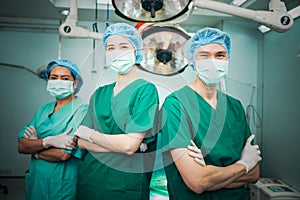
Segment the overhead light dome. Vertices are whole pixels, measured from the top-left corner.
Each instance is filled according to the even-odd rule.
[[[142,22],[161,22],[166,21],[177,18],[183,14],[188,11],[188,7],[191,1],[192,0],[112,0],[112,3],[115,9],[116,14],[126,19],[131,21]]]
[[[143,32],[142,36],[143,40],[143,44],[144,58],[141,64],[141,68],[151,73],[162,75],[173,75],[179,73],[187,66],[187,62],[184,56],[184,46],[187,41],[190,37],[185,33],[181,30],[174,27],[166,27],[152,26]]]

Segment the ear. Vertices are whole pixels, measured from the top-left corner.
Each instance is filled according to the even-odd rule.
[[[76,87],[77,89],[78,79],[75,79],[73,83],[73,86],[75,92]]]

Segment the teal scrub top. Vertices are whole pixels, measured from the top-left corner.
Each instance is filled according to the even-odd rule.
[[[84,160],[79,162],[77,199],[101,199],[132,200],[149,199],[149,186],[155,155],[154,151],[156,146],[155,131],[155,117],[157,113],[158,105],[158,94],[156,88],[153,84],[142,79],[138,79],[128,85],[114,97],[113,90],[116,84],[114,83],[98,88],[92,96],[90,100],[88,111],[81,125],[89,127],[105,134],[123,134],[141,132],[147,133],[143,142],[148,144],[148,150],[143,153],[138,150],[132,155],[126,155],[125,153],[109,152],[103,153],[87,152]]]
[[[78,161],[83,155],[81,149],[68,150],[62,149],[73,157],[64,162],[51,162],[41,159],[37,159],[32,155],[29,169],[25,174],[25,199],[31,200],[50,199],[75,199]],[[36,113],[33,120],[21,130],[17,139],[24,138],[24,131],[30,126],[34,126],[36,129],[38,138],[44,138],[48,136],[54,136],[63,133],[71,127],[73,128],[72,132],[68,135],[72,136],[81,123],[87,111],[88,106],[78,97],[61,108],[53,114],[52,114],[56,104],[56,101],[55,101],[42,105]]]
[[[245,117],[245,113],[240,101],[218,91],[218,104],[215,110],[197,93],[189,87],[186,86],[181,89],[169,95],[166,99],[163,105],[162,122],[162,133],[163,157],[168,184],[168,188],[170,199],[203,199],[212,200],[216,199],[229,200],[248,199],[245,187],[233,189],[222,189],[215,191],[208,191],[201,194],[196,194],[186,186],[171,157],[169,150],[175,148],[186,148],[191,144],[190,140],[193,140],[197,146],[201,148],[205,161],[207,165],[223,166],[227,166],[232,164],[239,160],[242,150],[247,139],[250,135],[250,130]]]

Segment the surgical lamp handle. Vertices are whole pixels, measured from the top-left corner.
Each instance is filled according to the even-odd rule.
[[[270,0],[269,7],[270,11],[264,11],[258,10],[256,11],[231,5],[224,3],[219,2],[210,0],[193,0],[194,6],[197,7],[217,11],[228,14],[252,20],[260,23],[278,32],[284,32],[291,28],[293,24],[293,19],[290,14],[287,13],[286,8],[284,2],[277,0]]]

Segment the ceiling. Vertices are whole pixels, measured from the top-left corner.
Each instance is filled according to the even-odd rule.
[[[20,25],[26,22],[19,22],[23,20],[49,20],[64,21],[66,17],[59,13],[63,10],[69,8],[70,0],[1,0],[0,13],[0,28],[5,26]],[[109,15],[108,21],[111,23],[122,21],[126,21],[115,14],[112,4],[108,13],[106,5],[98,5],[98,12],[95,11],[96,0],[79,0],[78,8],[78,21],[95,21],[97,14],[97,22],[106,22]],[[243,20],[239,18],[224,14],[197,8],[192,14],[187,21],[181,23],[185,25],[209,26],[213,26],[221,20],[225,18],[229,18],[233,20]],[[268,10],[268,4],[269,0],[249,0],[241,7],[246,7],[253,10]],[[299,5],[299,0],[284,0],[288,11],[289,10]],[[219,2],[230,3],[232,0],[218,0]],[[58,7],[54,6],[55,3]]]

